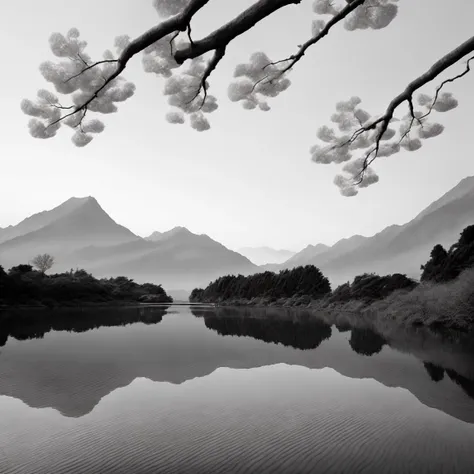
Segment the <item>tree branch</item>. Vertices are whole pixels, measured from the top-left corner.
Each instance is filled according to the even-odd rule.
[[[412,109],[413,103],[413,96],[416,91],[433,80],[447,69],[455,64],[467,55],[474,52],[474,36],[469,39],[434,63],[431,68],[408,84],[404,91],[395,97],[390,103],[383,116],[369,124],[355,131],[350,139],[343,143],[338,145],[341,147],[353,142],[359,136],[363,133],[375,129],[379,124],[381,126],[376,139],[375,148],[370,151],[366,157],[363,168],[361,172],[362,176],[367,167],[377,158],[381,139],[387,130],[397,108],[405,101],[409,104],[412,116],[412,124],[415,117]],[[450,79],[445,80],[438,88],[436,97],[436,101],[442,87],[448,82],[452,82],[466,75],[470,70],[469,62],[474,59],[474,56],[468,60],[466,70],[462,73]],[[369,162],[370,155],[374,152],[376,153]]]
[[[105,80],[104,84],[95,91],[90,98],[81,105],[77,106],[72,112],[62,117],[48,125],[48,127],[54,125],[68,117],[74,115],[80,111],[87,108],[91,102],[97,98],[99,93],[105,88],[124,71],[129,60],[134,56],[146,48],[162,38],[176,31],[185,31],[194,15],[210,1],[208,0],[192,0],[188,6],[179,14],[167,20],[152,28],[132,41],[124,50],[117,60],[117,69]]]
[[[353,11],[360,6],[364,4],[367,0],[352,0],[352,2],[347,4],[344,8],[329,21],[321,31],[321,32],[303,44],[295,55],[290,56],[289,58],[278,61],[274,63],[270,63],[269,65],[289,61],[291,62],[280,71],[280,76],[289,70],[302,58],[309,47],[317,43],[328,35],[332,27],[344,19]]]
[[[198,89],[196,93],[192,99],[188,103],[192,102],[197,98],[201,91],[201,88],[204,92],[204,96],[201,105],[201,109],[204,104],[207,97],[207,89],[206,82],[209,77],[218,64],[224,56],[227,48],[223,46],[217,49],[216,49],[214,54],[207,66],[202,78]]]
[[[72,76],[65,81],[64,82],[66,83],[78,77],[87,71],[101,64],[108,63],[117,63],[119,59],[114,59],[112,60],[102,60],[88,66],[82,70],[78,73]],[[82,58],[81,59],[83,62]]]
[[[282,8],[289,5],[301,3],[301,0],[259,0],[254,4],[235,18],[206,37],[176,52],[175,59],[178,64],[181,64],[188,59],[192,59],[200,56],[210,51],[216,50],[220,47],[228,45],[233,39],[249,30],[262,20]]]

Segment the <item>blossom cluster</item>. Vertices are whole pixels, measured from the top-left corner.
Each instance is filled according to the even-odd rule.
[[[319,164],[343,164],[342,169],[343,173],[336,176],[334,182],[340,189],[341,194],[345,196],[355,196],[358,192],[358,188],[364,188],[378,182],[379,178],[373,169],[368,165],[376,158],[388,157],[403,150],[410,151],[416,151],[422,147],[422,141],[440,135],[445,128],[442,124],[428,121],[432,111],[445,112],[457,107],[458,103],[451,93],[444,92],[432,97],[425,94],[420,94],[417,99],[419,109],[408,113],[400,119],[393,117],[375,117],[360,107],[361,101],[360,97],[352,97],[346,101],[336,103],[336,111],[331,117],[331,122],[337,125],[337,129],[327,125],[320,127],[317,131],[318,143],[312,146],[310,150],[312,161]]]
[[[153,0],[153,6],[161,17],[165,18],[176,15],[182,12],[184,8],[188,6],[191,0]]]
[[[104,114],[112,113],[117,111],[116,103],[125,101],[134,94],[135,86],[122,77],[118,77],[109,82],[106,86],[102,87],[110,76],[114,73],[117,67],[117,63],[112,52],[107,49],[103,55],[103,62],[92,67],[94,63],[85,51],[87,43],[80,39],[80,33],[76,28],[72,28],[64,35],[60,33],[53,33],[49,40],[51,51],[57,57],[62,59],[58,62],[47,61],[40,64],[40,72],[47,81],[53,84],[56,92],[66,95],[71,95],[73,105],[65,107],[60,104],[59,99],[54,93],[43,89],[39,90],[35,101],[24,99],[21,103],[21,108],[24,113],[33,117],[29,122],[30,133],[33,137],[44,139],[54,137],[62,124],[75,129],[72,139],[73,143],[78,146],[86,146],[93,138],[93,134],[101,133],[104,129],[103,123],[97,119],[85,120],[86,112],[96,112]],[[126,38],[122,37],[116,42],[117,50],[126,47]],[[87,109],[80,109],[88,101]]]
[[[190,60],[186,68],[175,61],[174,54],[175,50],[188,46],[187,42],[174,34],[170,34],[164,37],[144,50],[142,62],[145,72],[153,73],[166,79],[164,89],[164,95],[168,97],[168,103],[175,109],[167,113],[166,118],[169,123],[176,124],[185,124],[185,115],[189,115],[191,127],[198,131],[204,131],[209,129],[210,125],[205,115],[214,111],[218,108],[216,97],[209,94],[205,95],[204,88],[209,88],[209,83],[203,79],[208,63],[201,57]],[[179,74],[174,70],[180,68]]]
[[[277,96],[284,91],[290,86],[291,82],[282,72],[286,63],[273,64],[266,54],[262,52],[257,52],[252,54],[248,63],[240,64],[236,66],[234,73],[234,77],[239,79],[230,84],[228,90],[228,95],[231,101],[236,102],[241,102],[244,108],[250,110],[258,108],[263,111],[269,111],[270,107],[268,103],[268,98]]]
[[[353,31],[359,29],[381,29],[388,26],[398,14],[398,0],[366,0],[364,4],[352,11],[344,20],[344,26],[346,30]],[[321,15],[336,16],[350,0],[337,2],[333,0],[314,0],[313,6],[313,10],[316,14]],[[313,22],[313,35],[315,35],[323,28],[325,24],[323,20],[319,19]]]

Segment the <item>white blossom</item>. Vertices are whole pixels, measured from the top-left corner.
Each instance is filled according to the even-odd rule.
[[[190,119],[191,125],[192,128],[198,131],[204,131],[209,129],[210,128],[210,124],[206,118],[202,113],[197,112],[190,115]]]
[[[347,30],[351,31],[359,29],[381,29],[386,27],[394,20],[398,13],[398,7],[396,4],[396,0],[370,0],[362,6],[357,8],[346,17],[344,25]]]
[[[114,43],[114,45],[116,49],[117,54],[121,54],[129,45],[131,41],[131,40],[130,36],[126,35],[116,36]]]
[[[429,106],[432,104],[433,100],[434,99],[430,96],[426,94],[422,93],[423,94],[419,94],[417,98],[417,101],[420,106]]]
[[[377,155],[379,157],[388,157],[400,151],[400,144],[395,142],[393,143],[384,143],[380,144]]]
[[[178,14],[183,11],[184,8],[187,7],[191,0],[153,0],[153,5],[156,10],[160,16],[164,18]]]
[[[84,133],[79,130],[78,130],[73,134],[72,139],[73,143],[78,147],[83,147],[85,146],[92,141],[93,137],[92,135]]]
[[[452,93],[443,93],[438,96],[438,97],[433,107],[433,109],[437,111],[438,112],[446,112],[451,110],[457,107],[458,105],[458,101],[453,97]]]
[[[422,127],[418,130],[418,134],[421,139],[426,139],[438,136],[439,135],[444,131],[444,127],[442,124],[436,123],[424,123]]]
[[[401,141],[401,147],[408,151],[416,151],[422,147],[422,143],[420,139],[419,138],[415,138],[411,139],[407,137]]]
[[[104,129],[103,123],[95,119],[82,123],[83,112],[82,107],[87,104],[87,112],[112,113],[117,111],[116,103],[125,101],[135,93],[135,86],[121,77],[112,80],[104,88],[104,81],[114,73],[117,67],[113,54],[110,50],[106,50],[103,54],[104,59],[110,61],[90,67],[95,64],[91,57],[85,51],[87,43],[80,39],[80,33],[76,28],[72,28],[64,35],[60,33],[53,33],[49,39],[51,50],[55,56],[61,58],[60,62],[47,61],[40,64],[40,71],[46,81],[50,82],[58,93],[71,96],[73,106],[77,107],[77,112],[67,116],[73,110],[61,107],[58,96],[47,89],[39,89],[36,101],[24,99],[20,105],[23,112],[37,118],[29,123],[30,134],[37,138],[50,138],[55,135],[63,122],[61,115],[64,110],[64,122],[68,127],[76,128],[82,125],[82,131],[76,133],[73,137],[73,142],[78,146],[84,146],[91,141],[92,137],[86,132],[99,133]],[[116,46],[121,49],[129,42],[129,38],[124,36],[116,39]],[[98,96],[91,100],[100,88]]]
[[[315,37],[318,35],[319,35],[326,25],[325,21],[319,19],[317,20],[313,20],[312,25],[312,36]]]
[[[166,114],[166,119],[169,123],[174,124],[184,124],[185,120],[184,119],[184,114],[180,111],[171,111]]]
[[[234,77],[240,79],[230,84],[228,88],[228,95],[230,100],[234,102],[241,102],[245,109],[250,110],[258,108],[265,111],[270,110],[267,99],[271,97],[276,97],[290,86],[291,82],[282,72],[286,63],[273,64],[269,57],[263,52],[256,52],[251,55],[249,63],[237,65],[234,71]]]
[[[334,0],[315,0],[313,3],[313,10],[316,14],[325,15],[336,15],[338,12],[338,8],[337,10],[334,6]]]
[[[317,137],[321,140],[327,143],[329,143],[333,142],[336,138],[336,137],[334,129],[327,126],[321,126],[317,131]]]
[[[85,133],[101,133],[105,128],[104,123],[97,119],[93,119],[86,122],[82,123],[82,131]]]

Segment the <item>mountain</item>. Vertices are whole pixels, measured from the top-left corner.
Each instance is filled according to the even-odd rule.
[[[38,253],[49,253],[55,256],[58,266],[64,268],[63,263],[68,262],[67,255],[71,252],[91,244],[96,246],[105,247],[140,240],[137,236],[124,227],[118,224],[102,209],[97,201],[91,197],[80,199],[74,198],[67,201],[53,210],[37,214],[23,221],[17,226],[10,229],[9,233],[16,236],[0,244],[0,262],[6,267],[27,262]]]
[[[447,246],[458,239],[460,233],[465,227],[474,223],[474,177],[470,177],[463,180],[455,187],[421,212],[412,220],[403,225],[393,225],[370,237],[359,239],[359,244],[350,250],[334,256],[330,254],[332,249],[311,259],[307,263],[317,265],[335,285],[351,279],[358,274],[369,272],[374,272],[382,274],[401,272],[418,279],[420,275],[420,266],[428,260],[431,249],[438,243]]]
[[[279,263],[283,263],[295,254],[295,252],[283,249],[278,250],[268,247],[245,247],[237,250],[237,252],[246,257],[251,261],[257,265],[261,265]]]
[[[145,236],[145,240],[150,241],[156,241],[160,240],[163,234],[163,233],[156,231],[153,232],[153,233],[146,237]]]
[[[278,271],[284,269],[290,269],[299,266],[303,266],[308,264],[317,258],[320,264],[344,254],[358,247],[367,237],[356,235],[349,238],[345,238],[338,241],[332,247],[321,243],[314,245],[309,245],[282,264],[273,268],[273,271]]]
[[[459,182],[457,185],[439,199],[434,202],[418,215],[414,220],[419,220],[427,215],[444,206],[456,200],[474,194],[474,176],[472,177],[467,177]]]
[[[88,201],[91,197],[81,198],[77,198],[73,197],[60,205],[48,211],[43,211],[33,215],[25,219],[15,226],[11,225],[6,228],[0,229],[0,243],[26,234],[40,229],[65,216],[79,207]]]
[[[72,198],[54,209],[37,214],[26,219],[16,226],[11,226],[1,232],[2,237],[7,230],[11,238],[0,243],[0,264],[6,268],[28,262],[38,253],[50,253],[56,258],[53,271],[60,272],[75,268],[83,268],[98,277],[106,277],[123,275],[141,282],[161,283],[165,288],[173,287],[189,291],[196,286],[208,285],[209,281],[225,274],[243,273],[247,274],[256,272],[258,268],[245,257],[228,249],[206,235],[197,235],[180,226],[163,233],[154,233],[146,239],[137,236],[126,228],[118,224],[105,212],[93,197]]]
[[[162,284],[167,288],[172,287],[190,290],[196,286],[204,286],[218,277],[227,274],[248,274],[258,272],[258,267],[245,257],[236,252],[230,250],[206,235],[197,235],[185,228],[179,227],[164,233],[161,239],[156,242],[144,241],[132,243],[106,248],[107,258],[97,256],[103,254],[102,250],[92,247],[84,249],[81,253],[82,258],[88,258],[88,268],[94,274],[99,276],[116,275],[126,275],[134,278],[138,281],[148,281]]]
[[[295,254],[290,258],[286,261],[281,263],[284,263],[286,268],[291,268],[296,267],[300,265],[304,265],[306,261],[328,250],[329,246],[322,244],[318,244],[316,245],[309,245],[299,252]]]

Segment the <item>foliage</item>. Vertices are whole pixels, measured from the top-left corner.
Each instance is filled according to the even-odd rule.
[[[281,271],[277,274],[269,271],[248,276],[232,275],[223,276],[212,282],[204,289],[193,289],[190,298],[190,302],[217,302],[232,299],[243,299],[250,300],[254,298],[267,298],[275,300],[281,298],[288,298],[306,296],[316,299],[328,294],[331,290],[329,281],[318,268],[312,265]]]
[[[85,146],[106,127],[96,118],[89,119],[91,113],[109,114],[118,111],[117,104],[133,96],[136,87],[121,76],[129,60],[141,52],[144,71],[165,80],[164,93],[172,109],[165,116],[170,124],[184,124],[187,118],[192,128],[199,132],[211,128],[207,116],[218,108],[217,98],[208,93],[210,76],[225,55],[227,46],[235,39],[284,7],[301,4],[296,0],[257,0],[246,10],[202,39],[196,40],[191,37],[191,24],[196,14],[208,4],[210,0],[153,0],[153,5],[161,19],[158,24],[134,39],[126,35],[115,38],[115,53],[106,49],[101,60],[94,62],[86,51],[87,42],[81,39],[77,28],[72,28],[65,34],[53,33],[49,39],[51,51],[60,61],[44,61],[39,67],[44,79],[52,84],[56,93],[71,96],[72,106],[63,106],[57,94],[43,89],[39,90],[35,101],[24,99],[20,105],[24,113],[31,116],[29,127],[32,137],[44,139],[54,137],[63,124],[73,129],[72,141],[77,146]],[[474,36],[444,56],[423,74],[416,78],[390,102],[383,114],[373,115],[360,107],[361,99],[355,96],[336,104],[336,110],[329,120],[338,127],[324,125],[317,130],[318,143],[312,146],[310,151],[313,162],[323,164],[334,163],[342,165],[342,174],[337,175],[334,181],[344,196],[355,196],[359,190],[377,182],[379,178],[370,166],[377,157],[388,157],[403,150],[411,152],[420,149],[424,140],[437,136],[445,130],[442,124],[428,121],[433,112],[444,113],[457,107],[458,103],[451,93],[442,91],[443,86],[469,73],[469,58],[464,72],[443,81],[430,96],[422,92],[415,100],[414,95],[453,65],[458,64],[474,51]],[[235,65],[234,79],[227,92],[231,101],[240,102],[246,110],[270,111],[269,101],[287,90],[291,83],[288,76],[310,47],[320,43],[333,28],[342,25],[349,33],[358,30],[379,30],[390,26],[398,13],[398,0],[313,0],[314,18],[308,28],[309,39],[298,47],[297,51],[287,58],[273,60],[260,50],[252,54],[247,63]],[[402,103],[407,106],[407,113],[399,119],[394,115]]]
[[[50,269],[51,269],[54,264],[54,257],[48,254],[40,254],[33,258],[32,262],[33,266],[39,270],[43,274]]]
[[[396,321],[398,325],[414,326],[418,325],[429,326],[435,328],[450,328],[460,330],[472,330],[474,326],[474,268],[470,268],[461,273],[457,278],[444,283],[422,282],[415,288],[408,292],[395,292],[383,300],[373,304],[367,309],[379,317]]]
[[[9,304],[33,304],[40,303],[48,305],[89,302],[128,301],[138,301],[142,298],[152,295],[154,302],[172,302],[172,298],[166,294],[165,290],[161,286],[149,283],[139,284],[124,276],[98,280],[84,270],[79,270],[49,275],[36,271],[29,265],[19,265],[10,269],[8,274],[0,270],[0,303]]]
[[[443,282],[447,282],[455,279],[465,270],[474,266],[474,224],[465,228],[462,232],[457,242],[447,251],[439,244],[435,246],[431,252],[430,257],[426,264],[421,267],[422,270],[421,281]]]
[[[365,274],[356,276],[351,284],[348,282],[336,288],[330,298],[330,302],[346,302],[352,300],[363,300],[367,302],[381,299],[386,297],[397,290],[410,290],[416,287],[417,283],[403,274],[396,273],[391,275],[380,276],[375,274]]]

